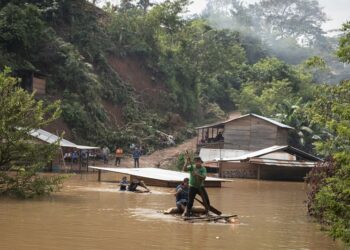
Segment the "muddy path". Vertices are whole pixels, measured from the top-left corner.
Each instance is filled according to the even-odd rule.
[[[156,151],[151,154],[147,155],[142,155],[140,159],[140,167],[158,167],[165,168],[167,165],[178,157],[180,153],[187,151],[185,150],[191,151],[195,151],[196,147],[197,138],[193,138],[183,142],[183,143],[175,146]],[[120,167],[134,167],[134,162],[131,155],[126,155],[122,158]],[[115,167],[114,162],[113,155],[111,154],[109,162],[107,166],[111,167]]]

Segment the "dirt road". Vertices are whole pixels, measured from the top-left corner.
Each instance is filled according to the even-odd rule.
[[[186,151],[187,150],[191,151],[195,151],[196,147],[196,138],[191,139],[185,141],[185,142],[176,146],[167,148],[160,150],[156,151],[153,153],[149,155],[145,155],[141,156],[140,161],[140,167],[163,167],[173,160],[177,158],[179,154]],[[121,160],[121,164],[120,167],[134,167],[134,162],[131,156],[127,155]],[[114,165],[114,161],[110,159],[108,166],[111,167],[115,167]]]

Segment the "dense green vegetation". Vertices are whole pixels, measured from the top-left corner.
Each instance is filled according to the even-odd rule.
[[[316,217],[330,232],[334,238],[340,238],[346,243],[350,244],[350,80],[344,80],[340,84],[335,86],[325,85],[319,86],[316,93],[315,100],[311,104],[309,108],[309,116],[312,123],[318,125],[323,128],[326,132],[322,138],[315,143],[316,150],[329,159],[325,164],[326,168],[315,170],[310,175],[310,182],[313,188],[309,194],[309,213]],[[350,41],[350,24],[346,23],[343,27],[344,34],[340,40],[340,45],[337,53],[341,60],[345,62],[350,62],[350,57],[348,52]]]
[[[56,190],[64,177],[47,177],[37,174],[57,155],[58,149],[58,145],[34,143],[32,137],[28,134],[31,130],[39,128],[57,118],[60,115],[59,102],[45,106],[42,101],[37,102],[32,95],[17,86],[17,79],[8,76],[9,71],[7,68],[4,73],[0,73],[0,139],[0,195],[12,195],[24,198],[31,197],[38,195],[48,194]]]
[[[287,103],[294,105],[297,99],[301,105],[310,99],[314,80],[312,72],[301,66],[292,66],[276,58],[274,53],[270,53],[266,42],[245,32],[255,26],[251,25],[246,30],[218,29],[211,25],[212,15],[184,19],[182,15],[188,4],[187,0],[166,1],[154,5],[147,1],[122,1],[120,6],[106,5],[104,11],[83,0],[73,1],[37,1],[30,1],[3,1],[0,6],[0,67],[9,66],[14,70],[21,69],[38,70],[48,75],[47,100],[60,98],[62,102],[62,117],[69,126],[76,141],[83,143],[89,142],[100,145],[106,144],[112,147],[117,144],[125,146],[129,143],[145,144],[149,148],[158,147],[160,142],[158,130],[175,134],[176,139],[180,139],[192,133],[185,127],[180,129],[171,123],[173,117],[179,116],[190,125],[224,118],[226,112],[238,109],[244,112],[255,112],[263,115],[284,117],[281,107]],[[149,98],[154,102],[144,100],[137,91],[133,83],[123,80],[110,63],[110,59],[131,58],[143,62],[144,67],[154,81],[164,86],[161,94]],[[299,31],[284,30],[285,34],[274,37],[293,40],[296,44],[301,36],[308,35],[310,41],[320,40],[309,34],[315,34],[320,30],[309,27]],[[111,106],[122,110],[121,121],[117,123],[111,119],[111,111],[106,106]],[[319,26],[323,19],[321,9],[314,8],[315,21],[311,25]],[[250,15],[243,6],[235,16]],[[217,11],[218,7],[210,2],[210,7]],[[236,21],[230,15],[225,22]],[[296,144],[304,144],[305,139],[304,141],[294,140]],[[304,50],[313,49],[295,45]],[[301,122],[299,127],[307,127]],[[274,22],[270,27],[277,27]],[[267,6],[260,6],[261,10]]]

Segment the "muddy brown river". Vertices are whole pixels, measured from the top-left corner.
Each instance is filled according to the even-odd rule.
[[[117,182],[104,182],[98,183],[96,174],[74,176],[66,182],[62,191],[51,196],[33,200],[20,201],[11,199],[0,199],[0,250],[71,250],[158,249],[176,250],[197,249],[231,249],[304,249],[344,249],[341,243],[335,242],[325,233],[319,230],[319,226],[311,221],[307,215],[305,206],[303,202],[306,198],[305,191],[306,187],[304,183],[286,182],[274,182],[236,179],[220,188],[212,188],[208,189],[212,205],[225,213],[239,215],[240,224],[196,223],[189,223],[168,215],[164,215],[158,211],[174,206],[173,190],[169,188],[151,187],[152,193],[141,194],[118,191]],[[121,178],[115,174],[103,175],[104,180],[112,181]]]

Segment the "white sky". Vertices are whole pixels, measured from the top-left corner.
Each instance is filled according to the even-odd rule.
[[[332,29],[339,29],[343,23],[350,19],[350,0],[318,0],[320,4],[321,7],[323,7],[324,11],[327,15],[330,20],[323,25],[323,27],[326,31]],[[207,1],[205,0],[193,0],[193,3],[189,10],[192,12],[197,13],[204,9],[205,6]],[[242,0],[242,2],[244,2],[248,4],[251,3],[255,3],[261,1],[259,0]]]
[[[318,0],[321,7],[323,7],[325,12],[330,20],[323,25],[324,30],[339,29],[344,22],[350,19],[350,0]],[[191,13],[200,13],[205,7],[207,0],[192,0],[193,2],[189,9]],[[247,4],[259,2],[261,0],[241,0]],[[120,0],[109,0],[109,1],[117,4]],[[152,2],[159,2],[163,0],[152,0]],[[104,0],[100,0],[100,2],[107,2],[108,0]]]

